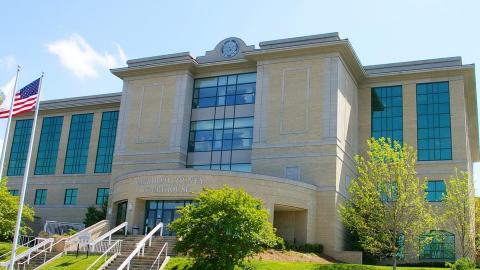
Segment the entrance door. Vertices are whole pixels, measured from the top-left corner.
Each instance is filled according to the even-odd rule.
[[[116,224],[117,226],[126,221],[127,205],[127,201],[122,202],[118,203],[117,207]]]
[[[168,225],[174,220],[175,210],[171,209],[164,209],[163,211],[162,222],[164,223],[163,234],[169,236],[174,234],[168,230]]]
[[[164,224],[163,231],[163,236],[173,236],[176,234],[173,232],[168,230],[168,224],[175,220],[179,215],[176,211],[178,207],[182,207],[193,202],[188,200],[174,200],[170,201],[164,200],[155,201],[147,201],[146,208],[145,223],[145,227],[144,227],[147,232],[151,230],[158,224],[161,222]]]

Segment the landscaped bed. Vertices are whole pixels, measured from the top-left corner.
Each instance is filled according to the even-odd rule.
[[[87,256],[82,254],[77,257],[73,255],[66,255],[59,258],[40,268],[40,270],[78,270],[84,270],[96,260],[100,255],[90,255],[87,259]],[[103,264],[104,260],[102,259],[91,269],[97,269]]]
[[[292,261],[285,262],[253,259],[249,264],[259,270],[371,270],[388,270],[393,268],[390,266],[380,266],[358,265],[349,264],[327,263],[304,262]],[[184,257],[173,257],[169,262],[165,270],[194,270],[191,268],[192,260]],[[398,267],[398,269],[407,270],[419,270],[423,269],[434,270],[442,269],[445,270],[445,268],[405,267]]]

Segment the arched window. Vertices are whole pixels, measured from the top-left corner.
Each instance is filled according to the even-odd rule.
[[[445,231],[435,230],[421,234],[420,239],[421,246],[420,253],[420,259],[429,260],[446,260],[451,261],[455,260],[455,235],[449,232]]]

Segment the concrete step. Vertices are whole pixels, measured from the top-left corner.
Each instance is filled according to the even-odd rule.
[[[62,253],[58,251],[51,251],[53,252],[49,252],[41,254],[35,257],[34,257],[37,253],[32,254],[32,256],[30,256],[35,258],[30,259],[29,263],[27,265],[27,258],[20,260],[20,264],[21,263],[25,262],[25,269],[34,269],[39,266],[43,264],[45,262],[49,260],[60,253]],[[19,267],[21,268],[19,269],[23,269],[23,265]]]
[[[149,269],[154,262],[158,254],[158,253],[168,241],[168,247],[167,251],[170,256],[175,254],[174,249],[177,241],[176,237],[162,237],[158,236],[153,238],[150,247],[147,242],[147,244],[144,250],[144,256],[137,256],[133,258],[130,264],[130,270],[142,270]],[[117,256],[115,260],[110,263],[110,265],[105,269],[109,270],[117,269],[125,260],[136,247],[137,243],[144,237],[142,236],[116,236],[115,240],[122,240],[122,248],[121,255]]]

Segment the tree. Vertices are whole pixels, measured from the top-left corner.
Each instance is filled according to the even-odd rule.
[[[0,184],[0,241],[10,241],[13,239],[15,226],[17,218],[19,202],[19,196],[15,196],[11,194],[8,190],[7,185],[7,178],[4,178]],[[34,210],[30,207],[28,205],[24,205],[22,215],[22,221],[20,230],[21,234],[27,234],[32,230],[24,223],[29,220],[30,222],[34,220]]]
[[[194,258],[196,269],[221,269],[231,270],[236,265],[241,265],[245,258],[277,244],[281,239],[275,235],[275,231],[272,225],[268,220],[268,212],[263,208],[261,200],[254,198],[242,190],[238,190],[228,187],[216,190],[205,189],[200,193],[193,203],[177,210],[181,216],[169,225],[169,229],[175,231],[179,239],[176,247],[178,251],[186,253]]]
[[[444,210],[442,219],[447,227],[453,228],[457,237],[458,237],[462,256],[463,257],[473,258],[474,254],[474,227],[473,223],[475,202],[474,201],[473,188],[470,188],[469,173],[463,171],[459,172],[455,168],[455,173],[446,184],[446,193],[443,199],[443,206]]]
[[[415,170],[416,154],[412,147],[405,145],[401,146],[398,142],[392,142],[383,138],[376,140],[372,138],[367,141],[368,150],[365,157],[356,156],[358,177],[352,180],[348,191],[349,196],[340,208],[340,213],[346,227],[354,234],[358,236],[360,246],[364,251],[381,258],[391,257],[393,261],[393,269],[396,269],[397,257],[401,257],[403,250],[405,246],[416,248],[419,244],[419,235],[433,225],[433,218],[429,204],[425,201],[425,183],[419,180]]]
[[[107,204],[103,204],[101,208],[100,209],[93,205],[89,206],[85,215],[84,223],[86,227],[88,227],[97,223],[105,219],[106,218],[107,210]]]

